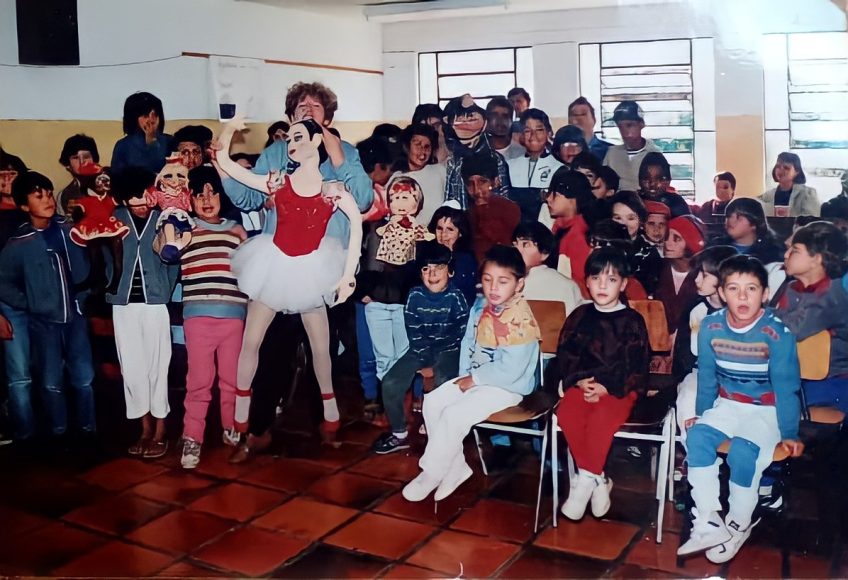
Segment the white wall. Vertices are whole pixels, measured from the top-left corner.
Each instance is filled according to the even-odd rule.
[[[201,119],[218,117],[209,89],[208,59],[179,56],[183,51],[302,62],[378,70],[382,70],[382,41],[379,26],[360,17],[331,16],[235,0],[78,0],[78,11],[81,67],[48,67],[0,66],[0,119],[120,119],[125,96],[137,90],[151,91],[163,100],[167,118]],[[285,88],[300,80],[324,82],[338,94],[340,105],[336,118],[341,121],[376,121],[382,119],[382,75],[272,64],[265,65],[261,89],[263,105],[257,122],[282,118]],[[0,0],[0,64],[17,65],[14,0]],[[158,59],[169,59],[145,64],[124,64]]]

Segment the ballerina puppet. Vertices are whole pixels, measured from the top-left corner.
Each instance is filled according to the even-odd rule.
[[[356,202],[341,182],[324,182],[318,166],[328,156],[323,146],[323,128],[309,117],[290,126],[287,142],[289,163],[286,173],[256,174],[233,162],[227,154],[234,132],[245,128],[244,118],[236,118],[226,124],[219,138],[222,148],[216,155],[219,167],[232,178],[253,189],[266,192],[276,209],[276,229],[273,234],[264,233],[249,240],[236,251],[232,259],[232,269],[237,278],[240,290],[250,298],[237,376],[236,426],[244,430],[247,422],[252,381],[256,372],[259,349],[267,329],[277,312],[300,314],[310,342],[314,369],[324,405],[324,420],[321,425],[321,432],[325,439],[332,439],[339,426],[339,414],[332,385],[329,325],[325,305],[333,306],[345,301],[355,290],[355,274],[361,251],[362,221]],[[350,220],[350,236],[347,251],[338,239],[326,234],[328,221],[338,209]]]

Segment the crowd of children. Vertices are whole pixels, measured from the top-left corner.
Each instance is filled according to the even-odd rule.
[[[374,453],[387,454],[410,448],[406,396],[421,411],[427,440],[419,475],[402,490],[406,500],[444,499],[473,474],[463,454],[463,440],[473,426],[495,412],[520,404],[537,386],[541,329],[527,301],[562,302],[567,317],[544,377],[558,394],[555,412],[578,471],[561,512],[572,520],[607,514],[613,482],[605,470],[614,435],[648,391],[648,373],[657,371],[645,321],[627,301],[652,298],[662,304],[673,349],[664,356],[677,387],[677,412],[695,508],[693,530],[680,555],[704,551],[713,563],[732,559],[752,531],[760,478],[778,444],[796,457],[804,449],[798,434],[802,389],[807,405],[831,405],[848,412],[848,295],[845,280],[848,239],[838,226],[818,219],[821,207],[796,154],[781,153],[773,170],[776,186],[759,198],[736,197],[736,179],[727,171],[715,176],[716,198],[697,208],[674,190],[672,170],[659,145],[642,136],[647,117],[636,101],[621,101],[613,113],[622,144],[606,143],[595,131],[595,108],[582,96],[570,103],[568,125],[554,132],[549,118],[520,87],[480,108],[468,94],[452,99],[445,106],[421,105],[407,128],[384,125],[354,148],[329,127],[338,105],[334,92],[319,83],[297,83],[285,97],[287,120],[270,126],[267,147],[258,157],[227,155],[237,123],[230,123],[216,140],[207,128],[193,125],[167,136],[162,102],[148,92],[131,95],[124,104],[124,137],[115,144],[110,169],[101,165],[96,142],[85,134],[68,137],[59,159],[73,180],[61,191],[15,156],[0,150],[0,317],[12,438],[21,446],[37,437],[39,406],[50,435],[88,441],[95,435],[94,376],[86,307],[100,299],[109,304],[124,387],[127,419],[141,419],[140,435],[127,452],[153,459],[167,453],[168,377],[172,354],[172,310],[179,294],[187,364],[184,424],[178,449],[184,469],[199,464],[213,385],[218,384],[223,442],[235,448],[231,461],[240,462],[267,448],[279,391],[254,379],[263,364],[259,346],[275,339],[275,317],[298,313],[306,330],[323,404],[322,434],[331,439],[341,420],[332,385],[328,308],[351,297],[367,421],[387,420],[389,430],[373,443]],[[801,382],[796,343],[822,331],[832,335],[828,375],[821,380]],[[720,518],[718,445],[729,439],[730,506],[725,519]],[[785,250],[768,223],[774,217],[802,217]],[[835,202],[826,206],[829,219],[847,221]]]

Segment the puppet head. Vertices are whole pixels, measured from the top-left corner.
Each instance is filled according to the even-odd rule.
[[[178,157],[173,157],[166,160],[166,164],[159,173],[156,178],[155,187],[159,189],[167,195],[172,196],[176,196],[188,190],[188,170]]]
[[[485,112],[473,99],[469,93],[450,100],[445,108],[446,120],[458,140],[464,144],[475,142],[486,128]]]
[[[387,187],[387,195],[389,210],[391,215],[412,216],[416,216],[421,210],[423,203],[423,192],[419,184],[413,178],[402,176],[391,180]]]

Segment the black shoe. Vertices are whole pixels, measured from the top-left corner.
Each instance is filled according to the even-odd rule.
[[[408,436],[402,439],[400,439],[392,433],[387,433],[379,437],[372,448],[375,453],[380,454],[387,454],[410,448],[409,438]]]

